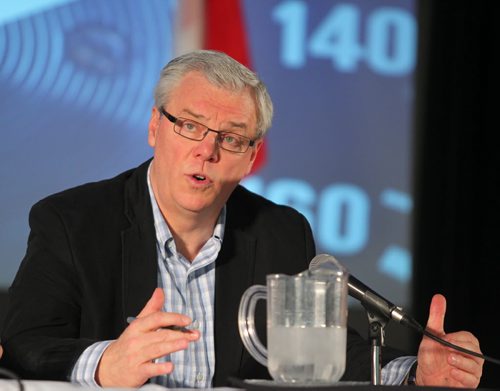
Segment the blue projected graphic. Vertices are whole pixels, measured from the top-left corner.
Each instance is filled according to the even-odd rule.
[[[73,2],[74,0],[25,0],[21,1],[15,1],[5,2],[2,4],[0,16],[0,26],[10,22],[14,22],[44,11]]]
[[[125,122],[132,127],[140,126],[148,116],[151,106],[151,94],[159,69],[169,57],[172,50],[171,13],[167,2],[157,1],[149,2],[148,6],[138,7],[136,1],[94,1],[46,1],[43,8],[37,7],[31,11],[44,11],[39,13],[30,12],[28,18],[10,22],[1,26],[0,35],[2,44],[0,48],[0,79],[28,94],[33,94],[44,99],[49,98],[115,121]],[[154,42],[160,37],[164,48],[159,48],[157,44],[149,46],[144,42]],[[52,9],[46,9],[50,5],[58,6]]]
[[[402,8],[380,6],[374,9],[363,19],[359,5],[345,3],[336,4],[327,11],[326,15],[308,36],[307,25],[310,8],[306,1],[285,1],[273,8],[273,19],[282,26],[282,44],[280,52],[282,63],[289,68],[300,68],[306,64],[307,57],[329,59],[334,67],[343,72],[356,72],[360,61],[365,61],[374,72],[391,76],[404,75],[414,70],[415,59],[416,27],[413,15]],[[368,32],[363,46],[361,35],[363,28]]]
[[[416,22],[411,2],[406,1],[339,1],[271,0],[259,2],[260,8],[251,0],[245,2],[253,52],[259,53],[254,65],[268,85],[273,97],[280,96],[276,106],[276,117],[268,138],[271,164],[265,166],[262,171],[244,181],[245,186],[276,202],[291,205],[303,213],[311,224],[319,251],[334,254],[357,276],[365,276],[370,285],[386,288],[392,297],[406,298],[412,267],[408,230],[413,201],[409,192],[411,116],[413,86],[412,79],[416,61]]]
[[[118,0],[38,1],[1,2],[0,7],[0,95],[2,103],[0,110],[2,141],[0,145],[2,189],[0,196],[3,207],[0,212],[1,286],[9,285],[24,253],[28,233],[27,218],[30,206],[39,199],[62,189],[82,183],[106,178],[131,167],[150,157],[151,151],[147,143],[147,125],[153,101],[153,89],[161,69],[172,56],[174,20],[177,2],[162,0]]]

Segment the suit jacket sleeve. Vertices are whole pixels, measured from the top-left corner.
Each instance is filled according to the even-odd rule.
[[[126,318],[139,313],[157,285],[157,257],[153,218],[146,179],[149,160],[137,168],[124,172],[111,179],[87,184],[52,195],[34,205],[30,213],[30,232],[26,254],[9,292],[9,303],[2,334],[2,344],[5,350],[2,364],[26,379],[43,379],[68,380],[75,362],[86,348],[95,342],[116,339],[127,326]]]
[[[27,252],[9,292],[10,301],[2,336],[2,343],[5,348],[4,363],[23,378],[55,379],[66,380],[75,362],[84,349],[96,340],[79,338],[80,322],[80,285],[67,229],[61,216],[48,202],[37,203],[32,209],[29,218],[31,230],[28,242]]]

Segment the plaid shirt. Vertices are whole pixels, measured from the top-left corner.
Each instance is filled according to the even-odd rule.
[[[193,321],[191,325],[200,331],[200,339],[194,343],[190,343],[187,349],[162,357],[158,361],[170,361],[175,365],[172,374],[153,378],[152,382],[172,388],[210,388],[215,368],[214,327],[215,261],[222,245],[225,219],[225,206],[219,217],[212,236],[205,244],[191,263],[176,250],[176,246],[170,231],[153,195],[148,176],[148,182],[153,210],[157,242],[159,270],[158,285],[163,288],[165,295],[164,311],[181,313],[190,316]]]
[[[176,250],[176,246],[167,224],[158,206],[151,187],[148,170],[148,187],[152,205],[156,234],[158,261],[158,286],[163,288],[165,295],[164,311],[182,313],[191,317],[193,321],[191,327],[196,327],[200,332],[200,339],[196,342],[190,343],[188,349],[170,354],[156,361],[171,361],[174,365],[174,370],[171,374],[152,378],[151,382],[163,385],[172,388],[207,388],[211,387],[215,366],[214,333],[215,260],[222,245],[226,211],[225,206],[219,217],[212,236],[205,244],[191,263]],[[101,341],[90,346],[82,353],[74,367],[71,376],[71,381],[83,385],[96,387],[95,372],[100,359],[104,351],[112,341]]]

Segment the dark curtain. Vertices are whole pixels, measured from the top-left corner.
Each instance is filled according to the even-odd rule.
[[[413,310],[416,319],[425,326],[431,297],[435,292],[443,293],[447,299],[445,331],[469,330],[479,338],[483,354],[500,359],[500,328],[496,320],[500,307],[500,249],[499,209],[500,169],[497,158],[500,143],[495,136],[499,128],[497,111],[498,90],[493,86],[493,71],[500,72],[495,55],[499,50],[498,14],[487,1],[451,1],[421,0],[418,4],[419,32],[419,50],[416,76],[415,149],[413,252],[414,257]],[[500,388],[500,366],[486,361],[480,388]]]

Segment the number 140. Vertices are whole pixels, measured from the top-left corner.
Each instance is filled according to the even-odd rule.
[[[414,17],[405,10],[393,7],[381,7],[368,14],[365,21],[361,21],[361,11],[354,5],[345,3],[334,6],[311,32],[309,38],[307,29],[308,7],[307,2],[291,0],[280,3],[273,11],[273,19],[282,25],[280,57],[283,64],[289,68],[300,68],[304,66],[308,55],[314,58],[326,58],[331,60],[335,68],[342,72],[356,72],[359,62],[364,60],[370,69],[377,73],[389,76],[402,76],[412,71],[415,63],[416,29]],[[360,34],[363,26],[365,29],[365,39],[363,44]]]

